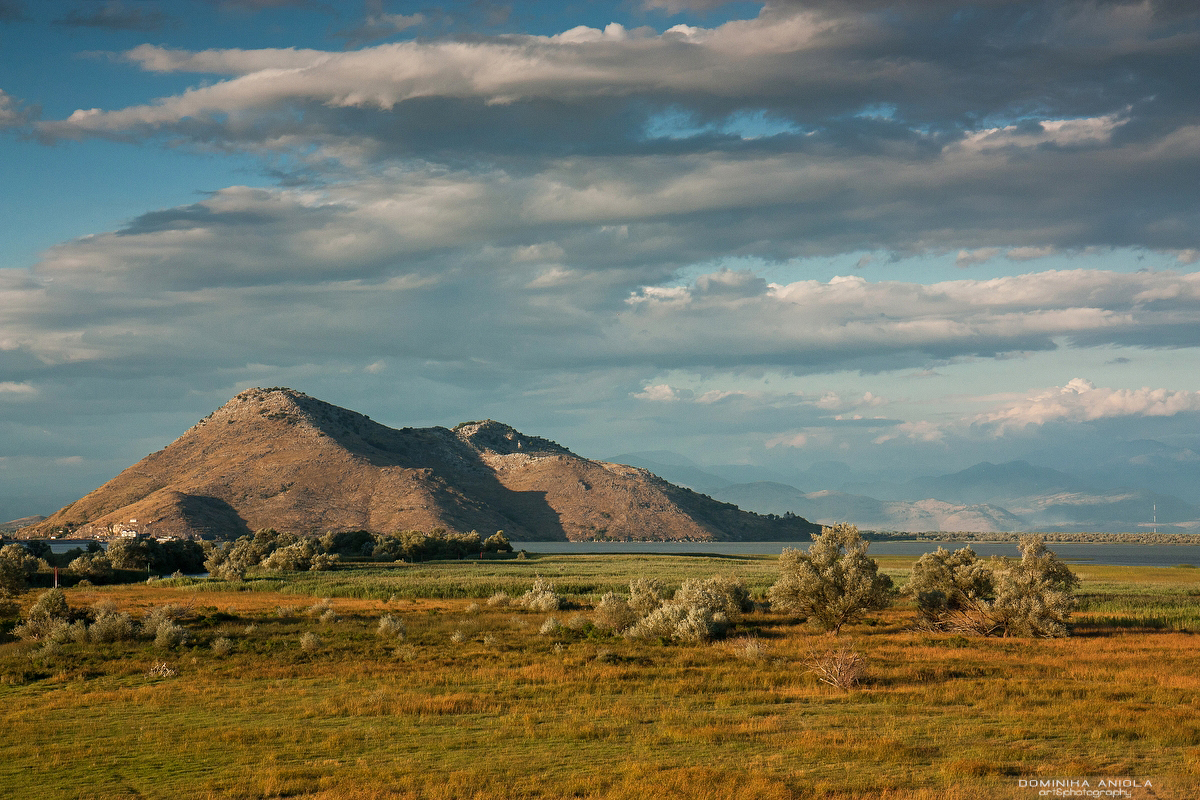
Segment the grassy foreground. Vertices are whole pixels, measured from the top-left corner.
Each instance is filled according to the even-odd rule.
[[[0,644],[0,797],[32,797],[809,798],[1037,798],[1022,779],[1151,778],[1158,797],[1200,797],[1200,572],[1182,568],[1078,567],[1083,583],[1075,636],[1067,640],[973,639],[911,630],[913,611],[900,605],[844,632],[837,642],[776,613],[748,613],[728,640],[710,645],[665,645],[604,636],[584,624],[597,597],[641,575],[675,585],[689,577],[732,573],[760,591],[776,578],[775,558],[604,555],[362,568],[243,583],[173,581],[67,590],[73,608],[108,600],[136,615],[166,602],[187,605],[188,644],[162,651],[149,641],[66,645],[51,655],[32,642]],[[487,606],[482,600],[498,589],[519,595],[537,574],[550,579],[579,608],[553,614],[566,627],[541,634],[547,614]],[[846,693],[819,683],[806,667],[811,655],[851,644],[865,657],[865,684]],[[381,639],[375,631],[384,612],[404,620],[404,639]],[[879,564],[896,577],[906,574],[910,559],[880,556]]]

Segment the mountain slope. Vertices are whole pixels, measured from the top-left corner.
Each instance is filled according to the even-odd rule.
[[[805,539],[816,527],[803,520],[781,520],[755,515],[671,484],[642,469],[584,459],[557,444],[492,421],[465,423],[455,428],[393,429],[293,390],[280,388],[243,391],[164,449],[149,456],[28,531],[37,535],[63,529],[80,536],[111,536],[123,530],[190,536],[232,536],[263,527],[300,532],[362,529],[387,532],[403,529],[504,530],[514,539]]]

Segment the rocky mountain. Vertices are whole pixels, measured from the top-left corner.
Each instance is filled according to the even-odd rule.
[[[111,536],[126,531],[164,535],[232,537],[263,527],[299,532],[420,529],[476,530],[487,535],[499,529],[518,540],[609,539],[662,540],[805,540],[819,527],[799,518],[776,518],[750,513],[666,481],[644,469],[582,458],[555,443],[490,420],[464,423],[454,428],[393,428],[287,388],[243,391],[164,449],[149,455],[95,491],[21,533],[39,535],[62,530],[74,536]]]

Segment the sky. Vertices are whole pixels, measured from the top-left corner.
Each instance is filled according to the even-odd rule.
[[[1152,439],[1183,460],[1200,453],[1200,7],[1190,0],[831,0],[723,3],[718,0],[523,3],[282,0],[0,0],[0,517],[52,512],[169,442],[244,387],[289,386],[399,428],[494,418],[592,457],[665,449],[704,465],[755,464],[785,477],[827,462],[890,479],[1024,457],[1061,469],[1128,454]]]

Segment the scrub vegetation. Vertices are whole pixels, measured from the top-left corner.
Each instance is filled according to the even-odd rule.
[[[2,796],[561,798],[924,798],[1029,797],[1019,779],[1091,776],[1159,779],[1160,797],[1196,797],[1200,783],[1200,590],[1195,569],[1080,566],[1069,638],[970,635],[929,625],[916,597],[905,591],[915,561],[881,556],[877,566],[898,588],[889,607],[866,610],[831,635],[793,610],[770,609],[767,593],[782,577],[778,558],[702,556],[530,556],[524,559],[435,561],[416,564],[340,563],[335,570],[279,573],[237,580],[175,578],[132,584],[24,591],[6,604],[0,628],[0,792]]]

